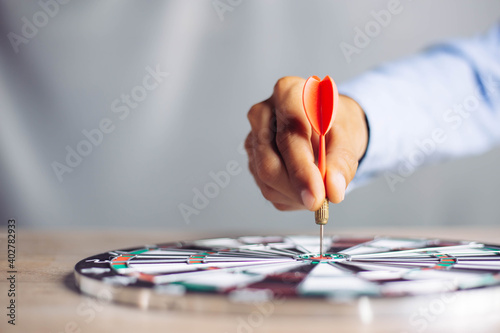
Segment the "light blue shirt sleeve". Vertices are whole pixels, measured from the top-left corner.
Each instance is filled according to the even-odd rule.
[[[352,184],[351,188],[364,183],[375,176],[384,175],[390,185],[402,180],[422,165],[449,158],[482,153],[500,144],[500,24],[493,27],[487,34],[470,39],[453,40],[436,46],[414,56],[382,66],[339,86],[339,92],[356,100],[364,110],[369,124],[370,136],[368,148]]]

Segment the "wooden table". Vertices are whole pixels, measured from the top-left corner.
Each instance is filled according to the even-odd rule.
[[[110,250],[130,247],[136,245],[151,244],[174,240],[183,240],[236,235],[214,235],[172,232],[161,230],[144,232],[136,230],[80,231],[55,231],[17,230],[16,247],[16,326],[7,324],[8,298],[7,235],[4,228],[0,234],[2,269],[2,278],[0,282],[1,307],[0,332],[157,332],[231,332],[240,333],[263,332],[385,332],[411,333],[417,332],[500,332],[500,292],[496,289],[487,292],[481,301],[470,302],[467,297],[449,304],[436,316],[424,317],[418,312],[427,310],[442,294],[423,299],[385,300],[371,305],[376,315],[364,315],[360,312],[339,310],[328,315],[308,316],[300,315],[300,308],[294,310],[294,315],[276,313],[256,308],[244,313],[205,313],[151,310],[142,310],[128,306],[100,302],[78,293],[75,287],[72,273],[74,264],[85,257]],[[475,240],[500,244],[500,228],[478,228],[448,227],[450,228],[351,230],[343,230],[337,234],[348,235],[376,235],[430,237]],[[353,305],[346,305],[346,309],[353,309]]]

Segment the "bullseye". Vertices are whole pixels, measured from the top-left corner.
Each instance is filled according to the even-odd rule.
[[[349,260],[349,256],[344,254],[336,253],[331,253],[317,254],[313,253],[315,254],[306,254],[297,256],[296,260],[300,260],[305,261],[312,264],[316,263],[329,262],[340,262],[344,261]]]

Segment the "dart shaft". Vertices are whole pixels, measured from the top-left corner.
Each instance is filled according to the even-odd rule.
[[[323,134],[321,135],[320,136],[319,144],[318,157],[318,167],[322,177],[322,178],[325,183],[326,169],[326,142],[325,135]],[[325,189],[326,191],[326,187],[325,185]]]

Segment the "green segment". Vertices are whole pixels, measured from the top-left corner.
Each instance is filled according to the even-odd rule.
[[[195,284],[183,282],[174,282],[170,284],[175,284],[184,286],[187,290],[194,291],[209,292],[213,292],[217,290],[216,287],[207,285]]]
[[[453,265],[453,263],[439,263],[438,266],[449,267]]]
[[[495,248],[485,247],[480,250],[488,251],[491,251],[495,253],[496,254],[500,254],[500,252],[498,248]]]
[[[149,249],[140,249],[142,250],[138,250],[130,252],[130,254],[139,254],[149,251]]]

